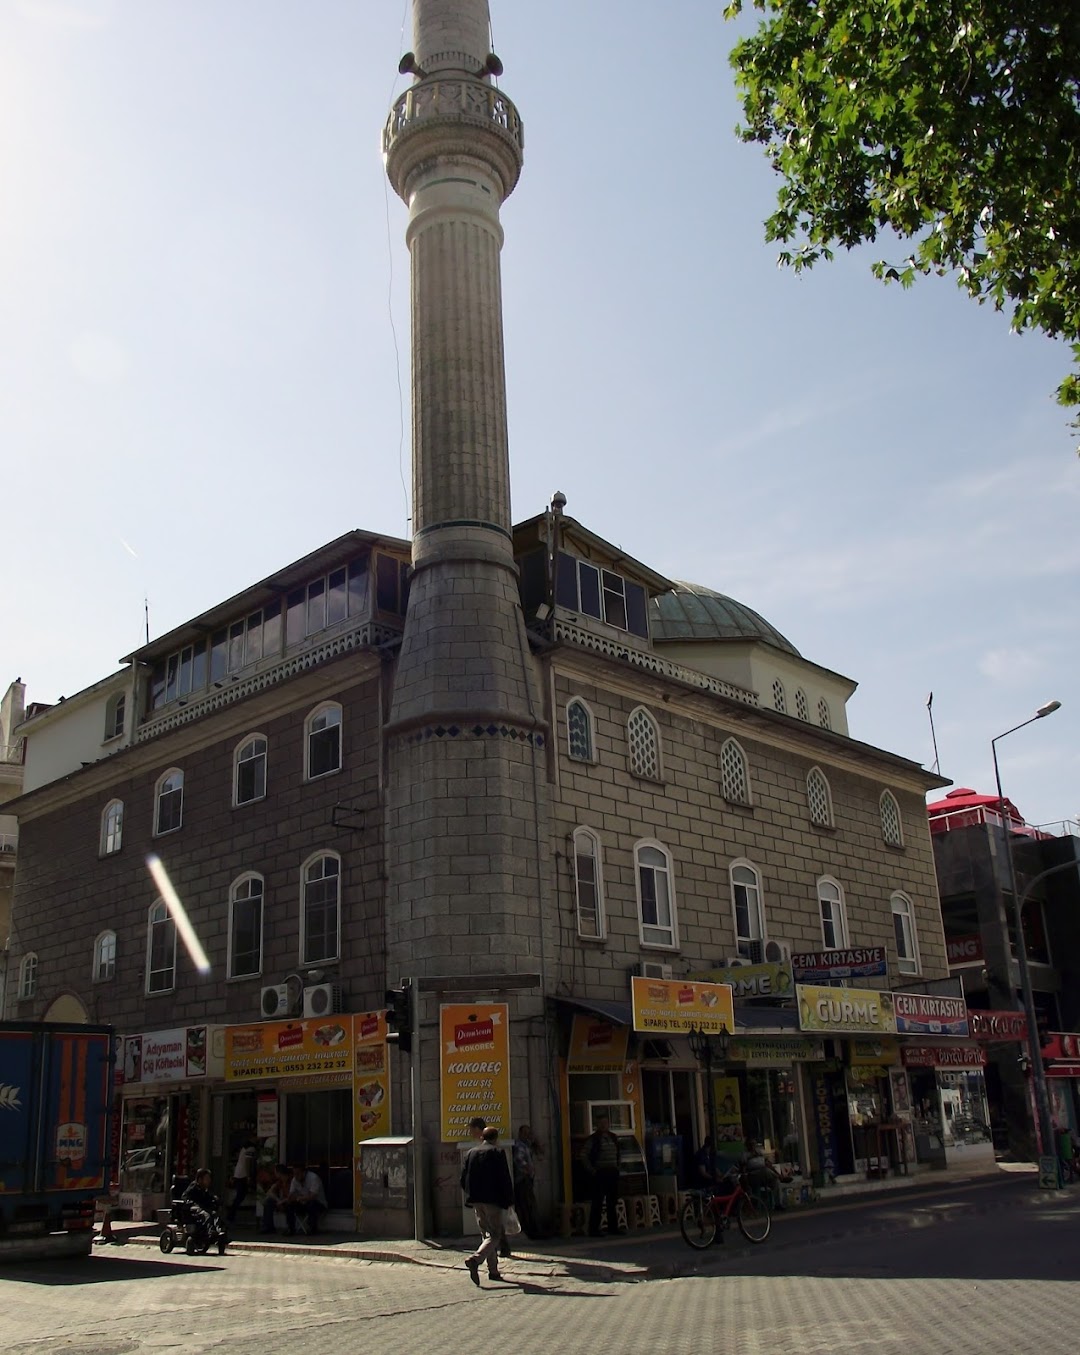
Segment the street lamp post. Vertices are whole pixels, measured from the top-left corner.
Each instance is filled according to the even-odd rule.
[[[996,748],[997,742],[1020,729],[1053,713],[1060,708],[1060,701],[1053,700],[1038,708],[1035,714],[992,740],[991,744],[999,809],[1005,840],[1007,869],[1014,913],[1014,927],[1022,996],[1028,1028],[1028,1042],[1042,1155],[1055,1153],[1050,1105],[1038,1033],[1022,913],[1022,899],[1018,889],[1010,829],[1001,780]]]
[[[708,1132],[714,1154],[717,1147],[715,1113],[715,1089],[713,1075],[714,1057],[722,1065],[726,1063],[729,1044],[729,1035],[726,1029],[715,1035],[709,1034],[698,1028],[694,1028],[687,1034],[691,1051],[705,1075]]]

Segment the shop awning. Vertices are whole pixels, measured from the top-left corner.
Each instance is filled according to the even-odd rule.
[[[631,1003],[599,999],[558,996],[553,999],[558,1004],[597,1015],[617,1025],[630,1025],[632,1021]]]
[[[793,1008],[773,1008],[758,1006],[737,1006],[735,1010],[736,1032],[760,1032],[799,1031],[798,1012]]]

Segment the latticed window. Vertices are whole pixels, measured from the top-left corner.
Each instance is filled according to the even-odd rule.
[[[749,783],[746,757],[739,744],[733,739],[729,739],[723,744],[720,755],[722,796],[728,801],[739,804],[749,804]]]
[[[820,698],[817,706],[819,726],[827,730],[831,730],[831,718],[828,703],[824,698]]]
[[[801,688],[796,691],[796,713],[798,718],[805,721],[809,721],[809,709],[806,694]]]
[[[903,837],[902,824],[898,802],[890,791],[885,790],[880,799],[880,813],[882,837],[886,844],[899,847],[903,846]]]
[[[598,839],[589,829],[578,828],[573,835],[576,906],[578,935],[591,939],[603,939],[604,933],[600,848]]]
[[[833,819],[830,790],[827,780],[822,772],[816,767],[809,772],[807,779],[807,798],[811,820],[816,825],[829,827],[833,826]]]
[[[774,709],[780,713],[787,713],[786,693],[783,682],[778,678],[773,681],[772,688],[772,697]]]
[[[642,708],[638,708],[630,716],[628,722],[628,737],[630,757],[630,768],[633,774],[645,778],[660,780],[660,746],[658,729],[655,722],[649,713]]]
[[[594,756],[592,722],[590,711],[583,701],[574,698],[567,707],[568,748],[570,757],[575,760],[591,762]]]

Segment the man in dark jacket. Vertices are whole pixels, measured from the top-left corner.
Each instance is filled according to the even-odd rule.
[[[482,1238],[481,1244],[465,1263],[473,1283],[479,1287],[479,1268],[482,1261],[486,1263],[490,1280],[501,1279],[497,1266],[497,1251],[504,1227],[505,1210],[513,1203],[514,1194],[512,1178],[504,1154],[498,1146],[498,1129],[489,1125],[483,1131],[481,1144],[466,1153],[462,1166],[460,1183],[465,1195],[465,1203],[473,1207]]]
[[[211,1174],[207,1168],[197,1170],[194,1180],[184,1192],[182,1198],[188,1207],[189,1221],[197,1237],[201,1238],[208,1230],[212,1216],[216,1213],[219,1206],[218,1197],[210,1190]]]
[[[590,1175],[591,1187],[591,1204],[589,1224],[589,1236],[600,1236],[602,1215],[606,1205],[608,1233],[616,1232],[619,1177],[619,1147],[617,1138],[610,1130],[609,1117],[600,1113],[596,1118],[596,1129],[586,1142],[581,1161]]]

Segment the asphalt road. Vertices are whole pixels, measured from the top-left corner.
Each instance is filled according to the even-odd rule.
[[[140,1351],[229,1352],[233,1355],[410,1355],[602,1351],[614,1355],[674,1355],[718,1349],[728,1355],[815,1355],[819,1352],[880,1355],[1073,1355],[1080,1344],[1080,1194],[1048,1196],[1025,1190],[986,1212],[930,1212],[914,1226],[839,1236],[819,1229],[779,1245],[709,1254],[707,1268],[692,1276],[633,1283],[600,1282],[569,1276],[557,1263],[517,1260],[503,1263],[506,1283],[475,1289],[459,1262],[438,1266],[374,1263],[326,1256],[238,1253],[219,1259],[166,1258],[146,1247],[103,1248],[85,1263],[7,1267],[0,1275],[3,1347],[13,1355],[124,1355]]]

